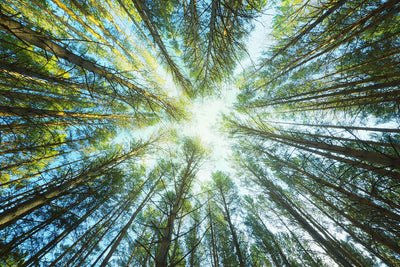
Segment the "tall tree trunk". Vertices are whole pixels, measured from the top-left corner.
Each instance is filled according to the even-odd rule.
[[[174,228],[178,213],[182,207],[185,196],[189,193],[189,191],[193,178],[193,173],[199,163],[199,159],[196,159],[197,151],[193,149],[189,153],[189,155],[186,155],[186,167],[183,172],[178,186],[175,199],[173,201],[172,206],[169,211],[166,228],[164,230],[161,235],[161,239],[157,254],[155,257],[156,267],[163,267],[168,266],[168,254],[171,243]]]
[[[282,77],[286,74],[298,67],[305,64],[313,59],[318,58],[318,57],[335,49],[340,45],[349,41],[368,29],[373,27],[377,25],[382,21],[392,14],[396,9],[393,7],[399,2],[396,0],[389,0],[383,4],[355,22],[351,25],[340,31],[337,35],[333,36],[328,40],[321,44],[311,51],[291,62],[279,71],[277,72],[278,74],[269,81],[256,89],[267,86],[278,79]],[[369,20],[376,16],[380,13],[386,11],[388,12],[366,26],[363,25]],[[347,35],[345,34],[350,34],[346,37],[343,37]]]
[[[230,214],[229,209],[226,202],[224,194],[221,188],[219,188],[220,194],[222,198],[224,210],[226,216],[226,220],[228,223],[230,231],[232,236],[233,242],[235,249],[236,255],[238,258],[240,267],[245,267],[245,265],[242,253],[237,236],[235,229],[232,223]]]
[[[315,184],[322,185],[330,188],[346,196],[350,200],[356,203],[361,203],[368,206],[368,209],[373,210],[378,213],[385,217],[389,217],[400,222],[400,215],[397,214],[377,204],[370,199],[378,196],[370,196],[367,198],[360,196],[347,190],[343,186],[338,186],[329,182],[328,180],[320,178],[304,170],[297,167],[293,164],[287,161],[285,161],[271,154],[266,151],[263,151],[267,156],[279,162],[288,167],[296,172],[304,175],[315,182]],[[377,200],[381,201],[385,203],[394,208],[400,209],[400,207],[395,203],[386,199],[378,197]]]
[[[400,129],[387,128],[373,127],[350,126],[340,125],[334,125],[320,124],[300,123],[290,122],[278,121],[274,121],[264,120],[265,123],[283,124],[286,125],[306,126],[310,127],[329,128],[342,129],[348,131],[353,130],[358,131],[370,131],[386,133],[399,133],[400,135]]]
[[[304,150],[318,155],[341,162],[351,165],[355,167],[361,168],[372,171],[378,174],[383,176],[387,176],[392,178],[395,180],[399,179],[400,175],[398,171],[375,166],[374,165],[366,164],[360,161],[355,160],[343,157],[336,156],[332,154],[327,152],[323,152],[315,149],[311,149],[305,146],[301,146],[296,144],[290,143],[283,141],[278,141],[283,144],[284,144]]]
[[[57,266],[59,261],[64,257],[75,247],[82,241],[91,233],[93,229],[97,228],[98,230],[92,235],[94,236],[103,228],[98,226],[105,221],[107,222],[112,219],[118,218],[118,212],[122,212],[130,202],[128,201],[130,200],[126,200],[121,203],[122,202],[119,202],[108,209],[108,212],[104,214],[101,218],[82,234],[80,236],[75,242],[66,249],[64,250],[62,254],[57,257],[49,266],[50,267]],[[75,257],[70,258],[73,259],[80,253],[79,252],[80,251],[76,252]]]
[[[353,158],[383,166],[400,170],[400,159],[386,154],[356,149],[347,147],[343,147],[331,144],[304,139],[298,138],[282,135],[276,134],[268,130],[261,130],[242,125],[236,122],[232,121],[232,124],[236,126],[240,130],[247,134],[247,135],[256,136],[286,144],[290,146],[298,147],[300,148],[304,146],[304,149],[314,148],[314,149],[336,153],[348,157]]]
[[[102,199],[104,200],[100,201],[88,211],[78,220],[68,227],[62,232],[51,240],[51,241],[47,243],[47,245],[40,249],[38,252],[23,263],[22,267],[24,267],[28,266],[33,263],[36,262],[53,248],[68,235],[77,227],[88,218],[104,203],[106,199]]]
[[[44,230],[46,226],[50,225],[53,222],[57,219],[68,213],[68,210],[71,209],[76,208],[83,200],[84,199],[79,199],[76,201],[67,207],[67,206],[63,207],[60,211],[56,213],[56,216],[52,216],[47,219],[39,224],[33,227],[28,230],[21,233],[18,237],[14,237],[11,241],[6,244],[5,245],[4,243],[0,249],[0,258],[4,258],[14,250],[21,244],[39,232]]]
[[[84,69],[94,73],[110,81],[113,81],[133,91],[138,94],[144,99],[154,102],[169,112],[173,112],[176,108],[170,103],[159,97],[147,91],[140,88],[128,81],[114,74],[94,63],[89,61],[61,46],[55,43],[40,33],[32,30],[26,27],[20,23],[1,13],[0,14],[0,28],[31,44],[36,46],[54,55],[78,66]]]
[[[0,106],[0,116],[7,117],[12,117],[16,116],[21,117],[30,117],[28,118],[37,117],[43,117],[66,118],[72,118],[93,119],[135,119],[135,117],[129,115],[121,114],[97,114],[81,113],[66,111],[51,110],[34,108],[11,107],[9,106]]]
[[[161,179],[161,177],[156,181],[140,204],[132,215],[128,222],[125,225],[118,234],[118,238],[117,238],[106,256],[103,260],[100,266],[101,267],[105,267],[112,256],[128,230],[131,226],[134,220],[139,213],[153,194],[156,187]],[[143,189],[144,184],[141,186]]]
[[[314,259],[310,254],[307,248],[305,248],[295,233],[293,233],[293,232],[279,215],[274,211],[273,211],[280,221],[285,227],[289,232],[294,240],[295,240],[298,245],[302,250],[310,261],[312,262],[314,267],[318,267],[320,266]]]
[[[157,30],[157,29],[152,20],[147,9],[146,2],[142,0],[132,0],[133,3],[138,13],[142,19],[150,33],[154,41],[160,49],[162,55],[166,61],[168,66],[173,74],[174,77],[188,95],[191,96],[192,94],[192,86],[189,80],[186,78],[184,76],[179,69],[178,65],[173,61],[168,52]]]
[[[168,218],[167,224],[165,229],[162,234],[162,238],[160,244],[158,252],[155,258],[155,266],[158,267],[163,267],[168,266],[168,254],[171,243],[172,235],[178,208],[177,206],[174,206]]]
[[[299,192],[304,197],[309,200],[309,202],[320,210],[325,216],[331,220],[340,227],[347,233],[358,243],[365,247],[368,251],[374,255],[387,265],[389,266],[393,266],[391,261],[375,249],[369,244],[360,238],[357,234],[342,223],[330,213],[325,211],[321,206],[314,201],[313,201],[307,196],[303,193]]]
[[[214,267],[218,267],[219,266],[219,262],[217,250],[215,239],[214,227],[214,223],[212,219],[212,216],[210,204],[210,199],[209,197],[207,201],[208,203],[208,213],[210,229],[211,241],[212,254],[213,264]]]
[[[318,199],[328,207],[332,208],[332,209],[352,223],[353,225],[363,231],[367,234],[374,240],[379,242],[385,246],[389,248],[395,252],[400,251],[400,245],[386,236],[368,226],[368,225],[363,223],[349,215],[342,210],[314,192],[308,188],[308,192],[317,199]]]
[[[40,158],[36,157],[37,158],[32,158],[28,160],[21,162],[19,162],[4,166],[5,167],[0,167],[0,171],[4,171],[16,169],[30,163],[36,162],[40,160],[50,159],[55,158],[60,156],[65,155],[79,151],[86,149],[82,147],[77,149],[69,151],[60,152],[54,155],[44,156]]]
[[[295,205],[294,203],[290,203],[285,195],[280,188],[277,187],[265,177],[263,178],[258,175],[251,167],[244,163],[242,165],[250,171],[254,176],[264,187],[267,190],[268,194],[275,203],[283,208],[293,216],[293,217],[302,227],[305,230],[314,238],[314,240],[320,244],[328,254],[332,256],[335,261],[346,267],[350,267],[352,266],[343,255],[341,255],[331,243],[321,236],[321,234],[313,228],[305,218],[294,209]]]
[[[251,213],[254,215],[264,228],[265,230],[265,232],[272,241],[275,247],[278,251],[278,252],[284,263],[287,267],[291,267],[292,266],[289,262],[286,256],[283,252],[281,247],[279,243],[274,236],[269,230],[262,219],[259,215],[258,213],[254,212],[255,213]],[[276,266],[279,266],[279,263],[276,262]],[[272,256],[272,253],[269,254]],[[266,248],[268,248],[267,246]]]
[[[42,206],[47,204],[55,199],[60,195],[66,190],[72,187],[74,187],[85,181],[95,178],[101,174],[105,169],[123,161],[138,153],[139,151],[143,150],[148,143],[141,146],[124,155],[114,158],[104,163],[97,167],[87,171],[73,178],[62,184],[57,186],[51,187],[46,191],[42,193],[36,195],[32,198],[13,207],[4,211],[1,215],[0,220],[0,229],[2,229],[11,223],[41,207]]]
[[[390,94],[398,95],[398,90],[376,94],[365,95],[349,98],[348,99],[344,98],[340,100],[329,100],[333,97],[344,96],[350,96],[356,93],[371,91],[376,91],[380,89],[399,86],[400,79],[394,79],[393,81],[380,83],[376,83],[372,85],[368,85],[364,87],[356,87],[352,89],[347,88],[343,90],[330,93],[319,94],[312,96],[301,98],[297,98],[292,100],[276,101],[271,103],[265,104],[265,106],[282,105],[291,103],[295,103],[295,106],[304,107],[309,107],[317,105],[324,105],[332,103],[340,103],[344,101],[344,100],[348,101],[353,100],[360,100],[366,98],[366,99],[375,97],[386,96],[390,96]],[[320,100],[317,102],[309,102],[313,104],[305,105],[298,105],[302,101],[309,101],[312,100]],[[321,102],[320,98],[328,98],[329,101]],[[327,91],[331,90],[328,86]]]
[[[72,140],[68,140],[59,142],[49,143],[41,145],[24,147],[17,148],[0,151],[0,155],[5,154],[15,153],[23,151],[34,151],[38,149],[47,148],[69,144],[82,141],[89,140],[89,136],[85,138],[76,139]]]
[[[10,184],[17,183],[24,180],[29,179],[34,177],[45,173],[54,170],[59,169],[66,166],[89,159],[89,157],[84,157],[77,160],[73,161],[51,168],[41,171],[34,173],[29,174],[17,179],[12,180],[4,183],[0,184],[0,187],[9,185]],[[98,154],[96,155],[90,156],[90,158],[93,158],[100,155]]]
[[[298,42],[301,38],[307,34],[318,25],[321,23],[329,16],[347,2],[346,0],[338,0],[337,2],[322,14],[309,25],[300,31],[300,33],[293,38],[283,47],[271,57],[265,63],[259,67],[258,71],[264,67],[268,64],[270,64],[277,56],[281,54],[291,46],[292,46]]]
[[[88,265],[88,263],[85,264],[86,259],[91,255],[93,251],[98,245],[107,233],[109,233],[112,228],[115,224],[120,218],[124,212],[127,206],[123,206],[121,205],[113,214],[109,219],[103,223],[89,239],[85,241],[85,242],[77,252],[70,259],[65,265],[68,266],[77,266]],[[130,203],[129,201],[124,203]],[[97,240],[94,239],[97,238]]]

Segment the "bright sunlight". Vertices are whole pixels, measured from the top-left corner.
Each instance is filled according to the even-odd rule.
[[[190,122],[185,125],[182,130],[182,134],[186,136],[196,137],[200,137],[204,145],[206,145],[211,151],[209,159],[204,164],[198,174],[199,181],[205,181],[209,180],[213,171],[218,170],[225,170],[229,169],[227,162],[231,150],[229,141],[225,133],[219,130],[219,122],[221,119],[221,113],[227,113],[231,108],[232,102],[235,96],[235,94],[229,90],[222,93],[221,98],[211,98],[201,99],[193,103],[191,110],[192,114],[192,118]]]

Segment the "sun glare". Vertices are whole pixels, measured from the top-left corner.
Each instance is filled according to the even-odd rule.
[[[226,134],[220,131],[219,123],[221,120],[221,114],[224,113],[229,112],[233,97],[228,92],[222,97],[217,99],[213,98],[209,99],[203,99],[195,102],[191,108],[192,116],[192,120],[182,128],[183,134],[184,135],[188,136],[199,137],[204,145],[210,149],[209,159],[204,164],[198,174],[199,181],[208,181],[211,177],[211,173],[217,170],[226,170],[230,167],[227,164],[227,159],[230,153],[230,146]]]

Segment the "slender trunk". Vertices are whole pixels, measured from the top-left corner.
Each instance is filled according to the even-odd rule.
[[[194,248],[191,248],[191,249],[189,257],[189,266],[192,267],[196,267],[196,264],[194,263],[198,262],[196,260],[196,249],[197,245],[195,243]],[[193,236],[194,234],[193,239],[196,240],[197,238],[197,234],[195,230],[192,231],[194,231]]]
[[[377,257],[381,260],[388,266],[394,267],[394,266],[391,261],[375,249],[369,244],[363,240],[356,234],[355,234],[353,230],[350,229],[333,216],[332,215],[331,213],[327,212],[319,205],[314,201],[310,200],[308,197],[303,194],[302,195],[302,196],[309,200],[310,204],[311,203],[327,217],[340,227],[347,233],[358,243],[365,247],[368,251]]]
[[[77,9],[83,14],[86,19],[90,21],[95,25],[110,39],[119,46],[124,53],[129,57],[131,58],[128,58],[120,53],[116,48],[115,50],[111,44],[109,44],[105,39],[103,42],[105,41],[112,49],[116,54],[122,58],[124,58],[127,63],[131,63],[130,66],[136,71],[141,71],[132,63],[138,61],[137,57],[130,51],[112,34],[104,27],[102,23],[101,23],[83,8],[80,3],[79,3],[75,0],[70,0]],[[118,25],[115,24],[112,19],[110,19],[111,23],[121,32],[125,34],[124,32],[119,29]]]
[[[390,15],[397,9],[393,8],[398,2],[398,0],[390,0],[383,4],[355,22],[351,25],[340,31],[340,33],[334,36],[317,47],[299,58],[293,61],[286,65],[284,69],[281,69],[279,74],[274,77],[268,82],[257,88],[269,85],[270,84],[291,71],[296,68],[300,66],[305,64],[311,60],[320,56],[335,49],[340,45],[352,39],[368,29],[378,24],[385,19]],[[366,22],[378,14],[388,10],[387,14],[380,17],[366,26],[363,26]],[[342,39],[347,33],[352,33],[348,36]],[[318,53],[317,52],[325,47],[325,49]],[[356,29],[361,28],[358,30]]]
[[[88,211],[78,220],[68,227],[61,233],[54,238],[49,242],[47,244],[28,260],[23,263],[22,267],[24,267],[28,266],[34,262],[37,262],[52,249],[61,241],[66,237],[77,227],[93,214],[106,200],[105,198],[101,201],[100,201]]]
[[[95,261],[89,266],[93,267],[97,267],[98,265],[98,263],[103,256],[105,254],[107,250],[109,250],[113,243],[116,241],[117,237],[118,236],[114,237],[102,251],[97,257]],[[87,256],[86,257],[90,255],[91,254],[87,254]],[[83,260],[82,262],[84,262]]]
[[[4,106],[0,106],[0,116],[7,117],[12,117],[16,116],[21,117],[43,117],[66,118],[70,118],[93,119],[135,119],[135,117],[129,115],[119,114],[97,114],[81,113],[66,111],[49,110],[45,109],[29,108],[16,107]]]
[[[130,219],[121,230],[118,234],[118,238],[117,238],[104,259],[100,265],[100,267],[105,267],[112,256],[133,222],[136,217],[143,208],[147,202],[153,194],[156,187],[161,179],[161,176],[154,184],[149,191],[143,200],[132,215]]]
[[[331,110],[333,111],[342,109],[343,110],[351,110],[350,107],[357,107],[359,108],[355,110],[358,114],[361,110],[365,109],[365,106],[375,104],[379,104],[387,102],[394,102],[398,101],[398,97],[396,93],[394,93],[395,97],[391,99],[387,99],[371,100],[367,102],[358,102],[347,104],[328,107],[303,108],[293,109],[289,111],[290,113],[297,112],[310,111],[327,110]],[[278,113],[289,113],[287,112],[275,112]],[[342,102],[338,101],[336,102],[340,103]]]
[[[329,85],[336,81],[325,81],[324,84],[328,87],[323,87],[323,89],[313,90],[308,90],[312,85],[312,83],[321,80],[325,79],[331,75],[336,75],[341,73],[339,72],[335,72],[321,78],[307,82],[298,86],[299,89],[304,87],[301,87],[311,83],[310,87],[305,87],[303,88],[307,91],[303,93],[296,93],[282,97],[273,98],[263,102],[263,103],[255,107],[263,107],[275,103],[294,102],[298,99],[306,99],[307,96],[312,95],[317,95],[338,89],[348,89],[344,92],[351,92],[352,89],[349,88],[362,85],[369,83],[388,82],[388,80],[399,77],[400,73],[398,72],[385,73],[384,75],[376,76],[371,77],[357,80],[352,82],[338,83],[333,85]],[[391,62],[388,66],[383,66],[384,68],[393,66]],[[345,80],[349,77],[344,77],[337,80]],[[344,72],[351,69],[345,69]]]
[[[135,242],[134,248],[131,254],[130,255],[128,260],[126,264],[126,267],[129,267],[131,264],[133,260],[137,250],[138,249],[137,240]],[[139,238],[144,234],[147,229],[147,227],[144,227],[140,235],[138,235],[138,239]],[[143,266],[145,266],[144,264]],[[132,245],[131,246],[132,248]]]
[[[176,217],[177,207],[173,207],[171,213],[168,218],[167,224],[165,229],[163,232],[161,241],[158,252],[155,259],[156,265],[154,266],[159,267],[163,267],[168,266],[168,254],[171,242],[173,230],[175,222]]]
[[[352,266],[336,249],[333,245],[329,242],[317,231],[313,228],[305,218],[293,208],[297,206],[295,204],[290,202],[282,190],[274,185],[274,184],[264,177],[264,178],[260,177],[253,169],[244,163],[243,162],[243,166],[247,168],[254,176],[264,187],[267,190],[268,194],[275,203],[285,209],[288,213],[292,215],[293,217],[303,229],[307,231],[314,239],[317,242],[321,245],[328,254],[332,256],[335,261],[346,267],[350,267]]]
[[[300,33],[293,38],[283,47],[276,53],[271,57],[265,63],[259,67],[259,70],[266,66],[266,65],[271,63],[277,56],[281,54],[291,46],[292,46],[298,42],[303,36],[307,34],[318,25],[321,23],[329,16],[347,2],[346,0],[339,0],[323,14],[316,19],[309,25],[300,31]]]
[[[73,161],[51,168],[41,171],[31,174],[24,176],[18,179],[12,180],[5,183],[0,184],[0,187],[5,186],[10,184],[19,182],[24,180],[29,179],[47,172],[62,168],[63,167],[71,165],[78,162],[85,161],[89,160],[89,158],[95,158],[101,154],[99,153],[88,157],[83,157],[77,160]]]
[[[318,155],[341,162],[357,167],[372,171],[380,175],[390,177],[396,180],[400,178],[400,173],[398,172],[399,171],[386,169],[385,167],[379,167],[372,165],[366,164],[362,162],[342,157],[336,156],[330,153],[318,151],[320,150],[310,149],[307,147],[294,144],[283,141],[281,141],[275,140],[283,144],[301,149]]]
[[[143,59],[147,63],[146,67],[150,68],[154,73],[151,75],[155,75],[156,70],[157,71],[153,61],[148,59],[151,58],[150,53],[142,48],[132,40],[122,28],[115,23],[113,18],[108,11],[107,13],[106,11],[106,15],[108,19],[114,26],[129,42],[141,55]],[[144,64],[143,63],[139,61],[138,57],[132,53],[130,53],[131,56],[137,58],[136,63],[138,65],[135,69],[139,71],[144,68]],[[153,80],[146,75],[143,75],[146,80],[151,83],[154,83]],[[93,3],[97,8],[101,9],[104,8],[100,6],[97,1],[93,1]],[[125,6],[122,2],[118,1],[122,8],[127,12],[127,10]],[[134,26],[140,26],[134,21],[132,22],[136,25]],[[132,17],[130,13],[128,15],[132,20]],[[109,4],[109,5],[111,9],[111,5]]]
[[[151,93],[140,88],[128,81],[114,74],[94,63],[89,61],[61,46],[55,43],[40,33],[32,30],[26,27],[20,23],[1,13],[0,14],[0,28],[31,44],[36,46],[48,52],[73,64],[98,75],[110,81],[114,81],[122,86],[126,87],[138,94],[144,99],[147,99],[155,102],[155,103],[168,111],[172,111],[176,109],[170,103]]]
[[[335,211],[342,216],[352,223],[353,225],[361,230],[370,236],[373,240],[377,241],[388,248],[394,251],[395,252],[400,251],[400,245],[398,244],[387,236],[383,235],[379,232],[372,229],[370,227],[349,215],[328,201],[323,197],[322,197],[317,194],[312,190],[308,189],[308,191],[311,195],[317,199],[318,199],[328,207]]]
[[[275,134],[269,131],[265,131],[256,129],[249,127],[233,122],[239,129],[243,130],[247,134],[255,136],[261,136],[267,139],[273,140],[293,146],[300,145],[309,148],[336,153],[344,156],[379,165],[400,170],[400,159],[393,156],[388,155],[381,153],[356,149],[352,148],[339,146],[331,144],[304,139],[287,136],[283,135]]]
[[[57,84],[67,86],[73,88],[79,87],[79,84],[74,83],[70,81],[59,76],[53,75],[50,73],[44,73],[37,70],[31,69],[25,66],[18,65],[5,62],[1,62],[0,70],[6,72],[16,75],[21,76],[27,80],[32,80],[43,85],[49,82],[53,84],[51,85]],[[4,28],[9,26],[18,27],[18,22],[11,21],[10,25],[6,24],[4,25],[0,22],[0,28],[4,29]],[[24,32],[19,34],[34,34],[35,32],[26,31],[27,33]],[[7,17],[0,13],[0,18]]]
[[[129,257],[129,258],[126,264],[126,267],[129,267],[131,264],[133,260],[137,250],[138,246],[136,245],[133,250]]]
[[[278,259],[275,254],[271,251],[270,253],[269,249],[270,251],[270,244],[268,244],[264,238],[261,238],[261,241],[264,246],[265,250],[269,251],[268,252],[268,253],[272,259],[272,260],[276,267],[281,266],[281,265]]]
[[[36,195],[32,198],[21,203],[16,206],[4,211],[1,215],[0,220],[0,229],[2,229],[9,224],[30,213],[44,205],[49,203],[60,196],[63,192],[72,187],[78,186],[81,183],[97,177],[107,168],[111,167],[122,162],[142,150],[147,144],[145,144],[135,149],[128,153],[118,157],[112,159],[106,162],[95,168],[89,170],[64,183],[50,188],[46,191],[42,193]]]
[[[16,148],[3,151],[0,151],[0,155],[4,154],[15,153],[23,151],[34,151],[38,149],[47,148],[69,144],[82,141],[89,140],[89,136],[85,138],[71,140],[61,141],[62,142],[49,143],[41,145],[36,146],[24,147]]]
[[[275,211],[273,211],[280,221],[285,227],[289,232],[294,240],[295,240],[298,245],[302,250],[310,261],[312,261],[314,267],[320,267],[320,266],[314,259],[310,254],[308,250],[309,249],[306,249],[298,238],[296,234],[290,229],[280,216],[279,217]]]
[[[50,73],[45,73],[30,69],[24,66],[12,64],[6,62],[2,62],[0,69],[11,74],[18,77],[23,76],[24,81],[16,78],[14,80],[4,78],[16,84],[21,84],[19,88],[32,91],[44,93],[49,93],[44,90],[53,91],[47,87],[55,88],[59,88],[64,91],[75,92],[81,95],[89,96],[91,98],[85,98],[90,100],[94,98],[98,101],[105,103],[104,96],[108,96],[114,100],[118,100],[127,103],[125,98],[111,92],[109,88],[95,84],[81,83],[71,79],[63,78],[58,75],[54,75]],[[34,85],[42,89],[29,88],[31,85]],[[56,93],[52,92],[51,94],[61,95]],[[24,85],[24,89],[20,87]],[[8,87],[14,87],[9,85],[8,85]]]
[[[329,242],[338,250],[340,254],[344,256],[349,260],[351,261],[354,266],[363,267],[364,265],[363,263],[345,248],[340,244],[336,238],[332,235],[323,227],[311,216],[304,211],[297,207],[295,207],[300,214],[305,218],[307,218],[311,225],[323,235],[327,240]]]
[[[80,24],[89,32],[104,44],[106,44],[110,47],[113,52],[117,51],[117,55],[121,57],[123,57],[123,55],[119,53],[119,51],[115,49],[112,49],[112,46],[100,35],[82,20],[80,16],[77,15],[69,8],[63,3],[59,0],[52,0],[54,4],[55,4],[65,12],[72,18]]]
[[[72,31],[77,36],[83,40],[87,41],[91,41],[86,35],[79,31],[68,23],[65,18],[61,17],[56,14],[50,9],[44,6],[40,3],[40,1],[33,0],[29,1],[34,4],[37,7],[39,7],[41,12],[45,12],[47,17],[48,16],[52,18],[59,23],[56,24],[62,23],[61,24],[59,28],[59,29],[64,31],[67,35],[71,35],[73,37],[71,33]],[[22,0],[16,0],[22,5],[26,6],[26,8],[30,9],[30,6],[26,4],[26,2]],[[38,12],[35,12],[38,17],[42,16],[44,15]]]
[[[355,144],[359,147],[361,146],[367,148],[371,148],[377,151],[379,151],[375,148],[370,147],[372,146],[381,147],[388,147],[396,149],[396,148],[400,148],[400,144],[394,144],[382,142],[371,141],[367,140],[355,139],[340,137],[334,136],[330,136],[305,132],[300,132],[288,130],[283,130],[277,129],[279,132],[289,134],[293,136],[307,136],[311,137],[315,139],[319,139],[319,138],[327,140],[335,140],[345,142],[351,142]]]
[[[231,220],[230,212],[225,199],[224,193],[223,193],[221,188],[218,188],[220,192],[220,194],[222,198],[224,210],[226,216],[226,220],[228,223],[230,231],[232,236],[233,242],[235,249],[236,255],[238,258],[240,267],[245,267],[244,259],[243,258],[236,232]]]
[[[185,258],[186,258],[187,254],[186,254],[178,261],[175,261],[178,248],[178,242],[181,241],[177,238],[174,238],[174,241],[172,253],[170,253],[170,260],[171,258],[169,265],[171,266],[175,266],[177,262],[179,263],[179,262]],[[181,234],[182,220],[178,220],[177,223],[177,225],[176,236],[178,236],[178,238]],[[172,243],[172,240],[171,241]]]
[[[88,126],[97,126],[106,125],[107,123],[103,121],[98,122],[86,121],[88,120],[84,121],[77,119],[73,120],[63,121],[51,120],[46,122],[28,123],[12,124],[12,123],[7,125],[3,124],[1,125],[0,123],[0,131],[7,132],[9,132],[22,131],[22,130],[38,128],[45,129],[49,131],[51,127],[68,126],[79,126],[83,125]]]
[[[323,80],[330,77],[334,76],[334,79],[329,82],[346,81],[353,77],[357,77],[359,79],[361,73],[365,75],[370,73],[374,76],[365,80],[368,80],[377,82],[381,80],[386,80],[392,78],[396,78],[400,75],[396,70],[399,62],[394,59],[388,60],[388,64],[384,60],[392,57],[396,58],[396,57],[400,52],[397,47],[389,51],[385,51],[386,54],[384,54],[379,57],[375,57],[371,60],[362,62],[350,67],[343,67],[336,71],[325,75],[309,82],[315,82]],[[386,69],[386,73],[381,75],[375,76],[376,72],[376,66],[371,63],[380,63],[379,69]],[[370,65],[371,66],[370,70],[366,68],[355,71],[354,70],[364,67]],[[398,31],[396,34],[390,35],[390,37],[396,36],[400,33]],[[343,73],[347,73],[346,77]],[[386,63],[383,66],[382,63]]]
[[[359,106],[362,107],[369,104],[382,103],[394,101],[398,101],[400,90],[392,90],[388,91],[374,94],[360,95],[361,96],[348,97],[346,92],[338,92],[338,95],[344,95],[340,99],[336,98],[316,101],[317,102],[304,103],[300,104],[299,102],[296,102],[295,107],[301,109],[312,107],[325,106],[323,109],[335,109],[341,107]],[[389,83],[392,88],[393,87],[400,82],[400,79]],[[321,95],[315,98],[322,98],[328,95]],[[383,84],[378,84],[375,86],[379,87]],[[386,88],[388,83],[384,84],[385,89]],[[331,96],[337,93],[328,94]]]
[[[386,133],[399,133],[400,135],[400,129],[385,128],[373,127],[350,126],[338,125],[317,124],[298,123],[292,122],[288,122],[272,121],[264,120],[265,123],[283,124],[287,125],[306,126],[310,127],[329,128],[342,129],[348,131],[352,130],[359,131],[370,131]]]
[[[27,231],[23,232],[22,234],[17,237],[13,238],[9,243],[3,245],[0,249],[0,258],[4,258],[25,241],[31,238],[40,231],[43,231],[44,228],[49,225],[55,220],[68,213],[68,210],[74,208],[80,204],[81,203],[83,199],[78,199],[76,202],[71,205],[67,207],[63,207],[57,212],[55,216],[52,216],[47,219],[34,227],[33,227]]]
[[[98,231],[103,228],[102,227],[98,227],[102,222],[107,220],[108,221],[115,217],[118,212],[123,210],[123,209],[129,201],[125,201],[122,203],[119,202],[111,208],[109,208],[108,212],[102,216],[99,220],[88,229],[71,245],[49,265],[49,267],[57,266],[57,263],[64,257],[75,247],[91,233],[93,229],[97,228],[98,229],[93,235],[93,236],[97,235]],[[77,254],[74,255],[77,256]]]
[[[31,163],[40,161],[54,158],[72,153],[83,150],[86,148],[82,147],[81,148],[69,151],[64,152],[60,152],[54,155],[46,156],[39,158],[32,158],[29,160],[21,162],[15,163],[9,165],[3,166],[5,167],[0,167],[0,171],[2,171],[13,170],[23,166]]]
[[[154,47],[152,43],[146,36],[146,35],[142,30],[139,24],[138,24],[136,20],[128,9],[126,5],[124,4],[122,0],[117,0],[118,3],[122,8],[128,16],[133,24],[135,25],[137,29],[140,33],[142,37],[146,40],[149,46],[156,52],[157,52],[156,48]]]
[[[143,261],[142,266],[147,266],[147,263],[152,255],[150,253],[150,249],[151,243],[152,245],[156,237],[156,234],[153,234],[150,244],[149,243],[149,248],[145,249],[146,251],[146,256],[144,260]],[[154,263],[152,263],[151,266],[153,267],[154,265]]]
[[[214,267],[218,267],[219,265],[218,255],[215,240],[214,227],[214,223],[212,219],[212,216],[210,204],[210,200],[208,197],[208,214],[210,227],[211,241],[212,253],[213,265]]]
[[[183,173],[179,186],[176,190],[177,190],[175,200],[174,200],[170,209],[167,221],[167,225],[161,235],[161,239],[158,251],[155,257],[156,267],[164,267],[168,265],[168,254],[171,243],[175,223],[178,213],[182,206],[185,196],[189,191],[193,178],[193,172],[199,163],[195,160],[196,151],[192,150],[186,159],[186,167]]]
[[[357,87],[352,89],[348,89],[348,87],[344,90],[339,91],[331,93],[322,94],[318,94],[314,96],[292,99],[294,100],[287,100],[276,102],[269,103],[262,106],[281,105],[286,104],[293,103],[297,104],[302,101],[307,101],[340,96],[346,96],[351,95],[355,93],[359,93],[369,91],[375,91],[379,89],[398,86],[400,79],[396,79],[389,82],[379,83],[362,87]],[[344,101],[357,100],[365,98],[370,98],[384,96],[386,97],[390,95],[390,93],[397,95],[399,91],[395,90],[395,91],[386,92],[378,94],[374,94],[362,96],[355,97],[347,99],[342,99],[338,101],[339,103]],[[337,103],[333,100],[325,102],[321,102],[321,99],[313,105],[325,105],[331,103]],[[324,92],[332,90],[328,86]],[[311,105],[306,105],[303,107],[307,107]]]
[[[167,50],[156,28],[153,23],[149,12],[146,5],[145,1],[141,0],[132,0],[133,3],[138,13],[142,19],[150,33],[154,41],[160,49],[161,53],[166,61],[168,66],[173,74],[174,77],[177,81],[182,87],[188,95],[191,95],[192,87],[190,81],[184,77],[182,73],[180,72],[179,68],[169,55]]]
[[[204,70],[204,66],[206,68],[204,72],[203,79],[202,83],[204,84],[206,79],[208,79],[209,71],[210,67],[210,63],[212,60],[212,51],[214,48],[215,29],[216,27],[217,14],[218,0],[211,0],[211,14],[209,26],[209,30],[207,44],[207,51],[205,63],[202,67]],[[196,80],[198,80],[200,76],[201,72],[199,72],[198,77],[197,75]]]
[[[88,263],[84,264],[87,258],[92,255],[92,251],[96,248],[105,235],[111,230],[114,225],[120,218],[124,212],[127,206],[121,205],[113,214],[110,218],[101,225],[96,231],[81,247],[70,259],[64,266],[77,266],[88,265]],[[86,251],[86,253],[82,258],[82,256]],[[126,203],[132,203],[127,201]],[[97,238],[97,240],[94,239]]]
[[[1,90],[0,88],[0,96],[4,96],[3,97],[8,99],[12,101],[18,99],[22,102],[36,102],[55,103],[65,104],[70,105],[70,104],[75,105],[73,104],[84,105],[89,105],[93,106],[97,103],[93,103],[86,101],[86,102],[78,99],[74,100],[65,98],[65,96],[61,97],[49,96],[54,93],[50,92],[42,92],[47,94],[45,95],[36,94],[28,93],[24,93],[19,91],[9,90]]]
[[[330,188],[346,196],[350,200],[356,203],[361,203],[364,205],[368,206],[368,209],[373,210],[384,217],[389,217],[400,222],[400,215],[397,214],[383,207],[376,204],[369,199],[376,196],[369,196],[369,198],[362,197],[347,190],[343,187],[330,183],[327,179],[323,179],[316,176],[304,170],[299,168],[293,164],[287,161],[285,161],[271,154],[266,151],[263,151],[267,156],[279,162],[288,167],[296,172],[304,175],[315,182],[315,184],[322,185]],[[378,198],[378,200],[383,202],[394,208],[400,209],[400,207],[396,204],[383,198]]]
[[[271,239],[274,245],[282,259],[284,263],[287,267],[291,267],[292,266],[289,262],[286,256],[283,252],[281,247],[279,244],[279,243],[274,236],[269,230],[267,226],[265,224],[262,219],[257,213],[253,213],[262,225],[266,231],[265,231],[270,239]],[[279,264],[275,264],[278,266],[279,266]],[[271,256],[273,255],[271,254],[270,254]]]

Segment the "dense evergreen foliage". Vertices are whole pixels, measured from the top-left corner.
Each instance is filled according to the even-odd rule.
[[[280,0],[2,0],[0,6],[0,266],[363,266],[400,266],[400,10],[399,0]],[[198,174],[213,149],[204,146],[200,138],[181,137],[179,128],[189,120],[192,100],[211,95],[219,95],[221,86],[238,88],[239,92],[233,110],[221,118],[220,131],[228,133],[233,145],[232,170],[214,170],[208,182],[201,183]],[[266,10],[273,14],[271,42],[255,66],[247,66],[240,74],[237,67],[247,56],[246,46],[255,22]],[[177,87],[169,88],[169,76]]]

